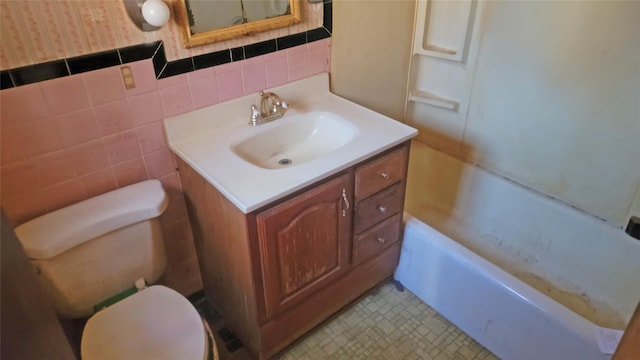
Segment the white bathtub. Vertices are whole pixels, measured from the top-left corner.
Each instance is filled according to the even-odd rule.
[[[504,359],[561,360],[609,359],[610,355],[599,353],[595,330],[598,325],[622,329],[626,326],[640,297],[640,242],[631,238],[619,229],[568,206],[517,185],[510,181],[436,151],[418,142],[414,142],[410,160],[406,207],[404,242],[399,266],[395,276],[403,285],[499,357]]]

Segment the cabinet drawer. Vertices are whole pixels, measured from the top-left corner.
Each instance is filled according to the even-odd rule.
[[[376,254],[400,239],[402,219],[400,212],[390,218],[359,235],[354,237],[353,246],[353,264],[356,265]]]
[[[365,198],[404,178],[406,171],[406,165],[407,147],[405,146],[379,158],[357,168],[355,175],[355,193],[356,201]]]
[[[388,217],[401,211],[403,202],[403,192],[404,182],[400,182],[379,193],[356,204],[355,210],[354,229],[354,233],[357,234]]]

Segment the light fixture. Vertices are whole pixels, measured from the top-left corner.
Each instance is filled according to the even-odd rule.
[[[129,16],[136,26],[143,31],[154,31],[165,25],[168,21],[170,16],[170,11],[168,5],[162,0],[124,0],[125,7]]]

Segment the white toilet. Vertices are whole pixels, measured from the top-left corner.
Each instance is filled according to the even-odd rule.
[[[79,318],[91,315],[82,334],[81,351],[82,359],[166,359],[203,360],[211,354],[217,360],[217,350],[205,324],[190,302],[178,292],[161,285],[145,286],[158,280],[165,268],[166,264],[162,234],[158,218],[167,207],[168,198],[159,181],[149,180],[113,191],[81,202],[34,219],[17,227],[15,231],[37,272],[41,283],[53,302],[56,310],[61,318]],[[105,303],[113,304],[95,312],[94,307]]]

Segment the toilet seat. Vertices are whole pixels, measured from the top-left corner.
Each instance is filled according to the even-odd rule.
[[[207,333],[198,312],[187,299],[172,289],[155,284],[97,313],[88,320],[82,335],[81,348],[81,357],[86,360],[105,359],[113,360],[120,359],[166,359],[203,360],[207,354]]]

